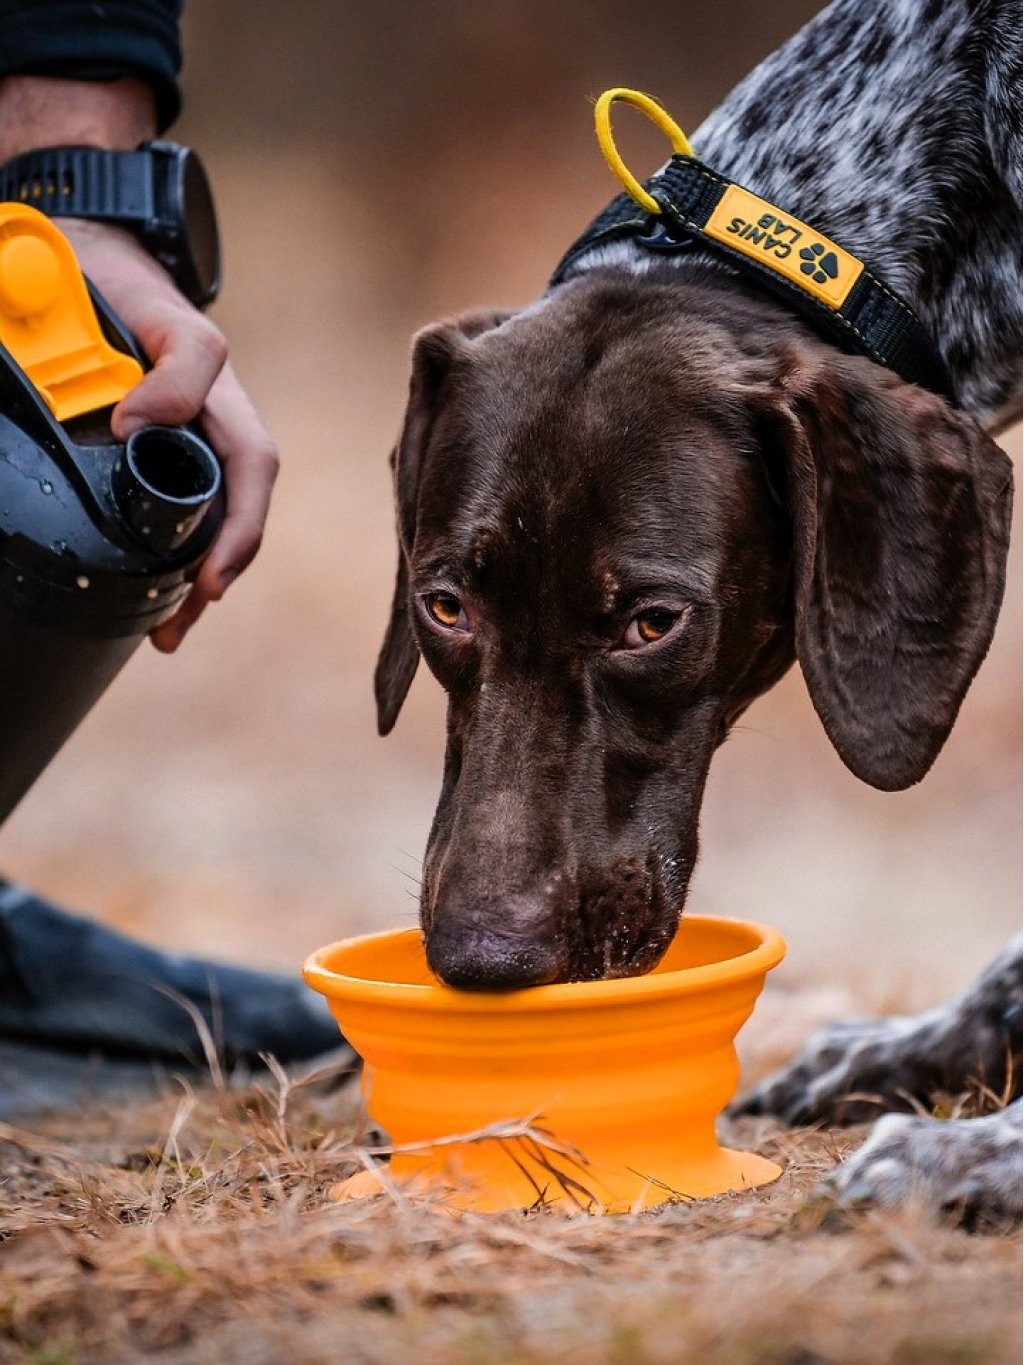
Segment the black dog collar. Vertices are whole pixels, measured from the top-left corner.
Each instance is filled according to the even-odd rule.
[[[567,251],[551,279],[552,287],[564,281],[576,260],[596,247],[626,239],[646,251],[672,253],[702,248],[720,255],[745,276],[752,277],[787,304],[827,340],[852,353],[866,355],[910,382],[930,390],[956,405],[956,395],[947,369],[928,333],[907,303],[870,272],[862,261],[830,239],[750,191],[726,179],[692,155],[677,151],[662,170],[640,186],[625,172],[633,188],[617,196]],[[603,95],[606,116],[611,100],[636,93],[615,91]],[[609,161],[620,175],[626,170],[609,155]]]

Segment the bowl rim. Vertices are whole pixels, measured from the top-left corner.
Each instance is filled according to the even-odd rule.
[[[761,940],[750,950],[718,962],[623,978],[537,986],[502,992],[461,991],[447,986],[371,980],[339,972],[325,965],[325,960],[343,948],[421,934],[417,927],[379,931],[337,940],[314,951],[304,962],[303,975],[308,985],[329,999],[370,1004],[386,1004],[403,1010],[467,1013],[506,1013],[531,1014],[552,1011],[621,1006],[675,994],[681,995],[740,983],[765,974],[784,958],[787,944],[777,929],[759,922],[724,916],[687,915],[680,921],[680,930],[687,924],[731,925],[752,931]]]

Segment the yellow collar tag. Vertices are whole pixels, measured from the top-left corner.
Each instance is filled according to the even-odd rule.
[[[704,232],[790,280],[828,306],[837,309],[842,306],[863,270],[862,262],[822,234],[753,193],[731,183],[703,228]]]

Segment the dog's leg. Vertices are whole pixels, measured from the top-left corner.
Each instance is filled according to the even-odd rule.
[[[863,1122],[889,1109],[912,1110],[916,1101],[926,1102],[935,1090],[957,1094],[974,1082],[1002,1094],[1009,1078],[1019,1094],[1021,1053],[1020,1034],[1022,1006],[1021,944],[1019,939],[1002,952],[970,990],[943,1005],[916,1016],[834,1022],[812,1038],[791,1063],[762,1082],[733,1111],[740,1114],[775,1113],[789,1124]]]
[[[973,1082],[1000,1094],[1021,1092],[1021,946],[1019,940],[1003,951],[969,992],[919,1016],[833,1024],[810,1040],[790,1065],[761,1083],[733,1112],[774,1113],[790,1123],[862,1121],[875,1116],[881,1108],[909,1109],[938,1089],[957,1094]],[[981,1118],[945,1120],[890,1113],[879,1120],[866,1142],[825,1181],[823,1191],[845,1207],[874,1202],[883,1206],[918,1201],[967,1221],[982,1217],[1020,1219],[1022,1170],[1021,1100]]]
[[[971,1223],[987,1218],[1020,1221],[1022,1210],[1022,1103],[1019,1099],[1006,1108],[982,1117],[950,1120],[895,1114],[884,1115],[874,1126],[866,1142],[825,1180],[822,1190],[844,1208],[866,1203],[891,1206],[915,1202],[950,1213],[960,1221]]]

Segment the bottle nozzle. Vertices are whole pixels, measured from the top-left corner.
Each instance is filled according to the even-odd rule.
[[[159,552],[167,553],[180,547],[198,526],[221,485],[221,469],[212,451],[199,437],[185,429],[150,425],[131,436],[113,468],[112,489],[117,507],[135,536],[144,544]]]

